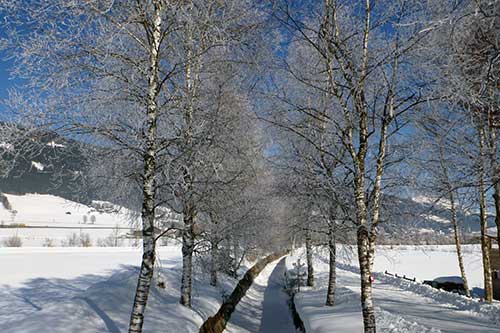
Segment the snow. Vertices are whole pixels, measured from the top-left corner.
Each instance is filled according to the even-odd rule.
[[[27,249],[11,249],[1,248],[0,253],[0,261],[3,267],[8,267],[9,273],[0,275],[0,332],[19,333],[55,333],[78,332],[95,333],[108,332],[117,333],[126,331],[134,294],[141,254],[140,249],[128,248],[119,248]],[[159,264],[146,309],[145,332],[162,332],[166,329],[179,333],[188,332],[197,332],[202,323],[209,315],[213,315],[221,304],[221,295],[234,288],[234,281],[222,278],[222,287],[216,288],[210,287],[204,273],[200,271],[195,272],[193,300],[193,310],[185,308],[179,304],[180,269],[182,260],[180,246],[159,247]],[[157,281],[164,281],[166,285],[165,290],[157,286]]]
[[[104,276],[125,265],[135,265],[141,261],[141,249],[132,247],[112,248],[100,248],[96,247],[86,248],[73,248],[69,247],[59,248],[49,248],[45,247],[35,248],[24,247],[22,248],[0,248],[0,259],[2,266],[8,268],[8,274],[0,274],[0,285],[8,285],[11,287],[19,287],[33,279],[73,279],[86,274]],[[167,259],[173,257],[171,247],[160,248],[160,257]],[[58,267],[63,264],[65,267]]]
[[[427,246],[381,246],[377,247],[374,270],[379,272],[383,272],[387,271],[393,274],[404,275],[411,278],[415,277],[418,281],[431,280],[441,276],[460,276],[460,272],[457,259],[455,246],[451,245],[429,245]],[[480,245],[463,245],[462,249],[465,269],[470,288],[483,288],[482,261],[482,257]]]
[[[136,248],[1,248],[0,260],[9,273],[0,275],[0,332],[24,333],[81,332],[83,327],[85,332],[122,332],[126,330],[137,276],[137,265],[140,261],[141,251]],[[381,273],[375,273],[374,292],[378,325],[381,332],[431,332],[500,332],[499,325],[500,309],[497,304],[489,305],[457,295],[434,289],[429,286],[394,278]],[[204,319],[216,312],[223,296],[228,294],[234,286],[235,281],[223,277],[223,287],[213,288],[208,285],[207,274],[197,270],[195,275],[193,311],[178,305],[181,257],[180,246],[159,247],[160,274],[155,274],[155,281],[165,281],[166,290],[153,285],[147,309],[145,328],[146,332],[164,331],[166,327],[175,332],[197,332]],[[331,332],[334,326],[336,332],[362,332],[362,323],[359,290],[359,278],[356,267],[348,264],[348,259],[342,256],[338,271],[338,287],[335,298],[335,307],[324,306],[328,266],[324,255],[316,256],[316,288],[303,287],[301,292],[295,296],[296,306],[308,332]],[[288,297],[282,290],[284,261],[276,261],[263,270],[237,308],[228,325],[227,332],[294,332],[287,302]],[[287,259],[286,264],[289,269],[296,260],[296,256]],[[419,250],[413,247],[413,251],[418,257]]]
[[[244,333],[248,332],[273,333],[286,333],[295,332],[295,328],[288,303],[289,297],[284,291],[283,286],[284,281],[283,279],[286,268],[284,258],[267,265],[257,277],[249,290],[237,306],[227,325],[226,332],[231,333]]]
[[[55,141],[51,141],[47,143],[47,146],[49,146],[53,148],[59,147],[57,148],[62,148],[66,147],[65,145],[56,143]]]
[[[42,163],[34,161],[32,161],[31,164],[33,167],[40,171],[43,171],[45,167]]]
[[[111,213],[107,214],[98,212],[92,207],[51,195],[45,194],[31,194],[21,195],[5,194],[9,201],[12,207],[12,211],[0,206],[0,220],[7,222],[23,223],[28,225],[45,226],[80,226],[84,221],[84,216],[87,216],[89,224],[91,215],[96,216],[95,226],[106,226],[113,227],[117,224],[124,226],[129,226],[129,219],[126,213]],[[12,213],[15,210],[17,212],[13,221]]]
[[[373,287],[378,329],[383,332],[451,332],[455,333],[476,332],[500,332],[500,304],[496,303],[492,305],[486,304],[476,299],[469,299],[463,296],[442,291],[423,284],[389,276],[379,272],[374,274],[375,280]],[[303,321],[307,332],[331,332],[334,326],[336,332],[363,332],[360,299],[360,282],[355,256],[339,247],[339,262],[337,272],[337,288],[334,307],[325,306],[328,271],[327,256],[320,253],[315,258],[316,287],[303,287],[295,299],[296,308]],[[428,247],[425,252],[416,247],[403,247],[404,267],[412,267],[415,275],[422,271],[437,277],[435,270],[453,270],[452,264],[458,265],[455,260],[450,260],[453,253],[446,247],[435,247],[432,252]],[[380,250],[375,262],[376,270],[380,270],[387,261],[387,252],[382,255]],[[299,256],[304,260],[303,251],[299,251],[287,260],[287,267],[292,270],[292,264]],[[419,262],[422,256],[427,258],[427,265],[414,264],[413,259]],[[448,261],[440,260],[449,254]],[[472,275],[481,274],[481,270]],[[398,249],[391,249],[396,253]]]
[[[429,214],[423,214],[425,215],[421,215],[425,218],[433,221],[438,223],[447,224],[451,222],[449,220],[435,215]]]
[[[451,205],[450,201],[444,198],[433,198],[428,196],[422,195],[417,195],[412,198],[414,202],[422,204],[427,204],[434,205],[441,208],[450,209]]]
[[[461,277],[457,276],[446,276],[442,277],[439,277],[434,279],[435,282],[442,283],[448,283],[463,284],[463,280]]]
[[[14,145],[6,142],[1,142],[0,144],[0,148],[4,149],[8,151],[12,151],[14,149]]]
[[[424,228],[420,228],[419,230],[418,228],[418,233],[423,234],[431,234],[436,232],[435,230],[431,229]]]
[[[119,235],[124,236],[130,232],[135,221],[131,212],[126,209],[116,209],[110,212],[100,211],[92,207],[51,195],[41,194],[31,194],[21,195],[5,194],[12,207],[11,211],[0,205],[0,224],[7,226],[11,224],[28,226],[29,228],[24,227],[8,228],[0,228],[0,245],[6,238],[16,235],[22,239],[23,246],[41,246],[45,243],[47,238],[53,240],[54,246],[58,246],[73,233],[82,233],[89,234],[92,242],[95,246],[98,239],[103,239],[113,233],[115,228],[120,228]],[[127,240],[126,245],[132,245]]]

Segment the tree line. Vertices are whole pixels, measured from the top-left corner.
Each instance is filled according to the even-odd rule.
[[[82,143],[88,162],[83,182],[96,193],[134,210],[141,220],[143,255],[128,331],[140,333],[155,268],[157,241],[172,232],[181,240],[183,264],[180,303],[191,308],[193,257],[198,251],[209,254],[212,286],[217,284],[219,270],[235,274],[245,255],[260,248],[261,253],[290,246],[295,241],[306,243],[309,283],[313,285],[312,246],[319,243],[329,250],[330,271],[326,304],[333,307],[335,299],[337,244],[352,244],[356,248],[361,278],[361,299],[365,332],[376,332],[371,275],[379,237],[398,237],[396,230],[388,227],[397,207],[393,199],[405,191],[426,193],[449,210],[459,266],[466,284],[458,212],[467,210],[479,216],[486,302],[493,301],[487,232],[488,210],[493,208],[500,242],[500,173],[498,162],[500,35],[500,2],[478,0],[448,1],[386,0],[261,1],[239,0],[42,1],[6,0],[0,4],[3,32],[0,48],[14,64],[12,74],[21,81],[6,100],[7,122],[2,123],[2,156],[16,153],[6,145],[17,138],[42,127]],[[11,157],[3,159],[2,169],[7,171]],[[164,215],[164,207],[179,218]]]

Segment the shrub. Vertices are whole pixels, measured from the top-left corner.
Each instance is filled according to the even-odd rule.
[[[4,246],[9,247],[22,247],[22,240],[19,236],[15,235],[8,238],[3,241]]]
[[[92,245],[91,238],[90,240],[90,235],[87,233],[81,233],[79,236],[79,240],[80,244],[78,244],[82,247],[91,247]]]
[[[97,242],[97,246],[102,247],[118,247],[122,246],[123,242],[123,238],[120,234],[120,230],[118,225],[116,225],[113,229],[111,234],[108,236],[104,238],[99,238]]]
[[[44,242],[42,246],[45,247],[52,247],[56,246],[54,244],[54,240],[50,238],[45,238]]]
[[[75,247],[79,245],[79,240],[78,242],[79,237],[77,233],[73,232],[73,233],[67,236],[66,240],[64,240],[61,242],[61,246],[66,247]]]
[[[69,235],[68,235],[66,239],[61,242],[61,246],[66,247],[91,247],[92,245],[91,239],[89,234],[87,233],[81,233],[83,232],[77,233],[75,232]]]

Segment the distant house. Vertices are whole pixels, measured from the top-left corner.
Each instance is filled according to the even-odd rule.
[[[488,240],[488,246],[490,254],[490,264],[492,272],[493,292],[493,298],[500,301],[500,251],[498,247],[498,242],[496,236],[486,235]]]

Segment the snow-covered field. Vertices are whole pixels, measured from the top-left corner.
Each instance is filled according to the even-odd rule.
[[[3,274],[0,275],[0,332],[19,333],[56,333],[79,332],[91,333],[111,332],[126,332],[136,283],[137,269],[141,255],[140,249],[130,248],[37,248],[15,249],[0,248],[0,260]],[[234,282],[222,278],[222,287],[216,288],[210,287],[205,278],[208,275],[198,272],[194,281],[193,310],[186,309],[179,304],[179,294],[181,255],[180,246],[159,247],[160,268],[155,276],[155,284],[152,288],[146,313],[145,332],[197,332],[205,318],[215,313],[220,305],[222,295],[232,289]],[[167,287],[163,290],[157,286],[158,281],[164,281]]]
[[[5,273],[0,275],[0,332],[28,333],[89,332],[125,332],[127,327],[141,253],[139,248],[94,248],[0,248],[0,262]],[[497,304],[488,305],[456,295],[434,290],[428,286],[393,278],[381,273],[376,273],[374,290],[379,328],[383,332],[499,332],[500,308]],[[198,271],[194,283],[193,311],[178,305],[181,257],[180,246],[159,247],[160,265],[148,304],[145,332],[162,332],[166,330],[180,332],[197,332],[204,319],[216,312],[223,297],[233,288],[235,281],[224,278],[220,288],[210,288],[207,278],[208,274]],[[362,324],[359,297],[359,280],[354,261],[350,261],[339,248],[340,260],[337,285],[336,304],[333,308],[324,306],[328,266],[325,255],[316,253],[316,287],[305,289],[295,297],[297,309],[305,323],[307,332],[331,332],[334,326],[336,332],[361,332]],[[287,307],[280,285],[280,265],[273,263],[262,274],[238,307],[228,327],[230,332],[251,332],[262,328],[263,323],[272,328],[277,316],[273,309]],[[411,247],[379,249],[376,264],[377,271],[389,270],[422,278],[456,274],[454,255],[449,247]],[[473,263],[479,249],[473,246],[467,252],[467,263]],[[481,270],[470,271],[470,281],[480,281]],[[290,268],[300,251],[286,261]],[[157,286],[158,281],[165,281],[166,289]],[[288,320],[285,312],[283,322]],[[477,288],[481,282],[474,282]]]
[[[68,242],[68,238],[75,234],[79,236],[83,234],[89,234],[91,245],[97,245],[98,241],[103,240],[112,235],[124,236],[131,231],[133,220],[129,211],[109,204],[103,209],[96,209],[97,205],[102,204],[98,202],[95,208],[64,199],[53,195],[33,194],[19,195],[5,194],[11,207],[7,208],[0,204],[0,226],[22,225],[27,227],[0,228],[0,247],[8,237],[17,236],[21,238],[22,246],[45,246],[49,244],[53,246],[60,246]],[[124,245],[132,245],[131,240],[119,241]]]
[[[500,332],[500,304],[496,302],[492,305],[485,304],[476,299],[471,300],[459,295],[443,292],[421,284],[418,280],[431,279],[440,276],[458,275],[458,270],[455,255],[450,246],[405,246],[401,247],[379,247],[375,263],[375,272],[374,294],[379,332],[448,332],[452,333],[479,332]],[[338,251],[340,255],[337,273],[337,289],[334,308],[325,306],[328,273],[327,256],[321,253],[317,254],[315,262],[316,276],[316,286],[312,288],[305,287],[295,298],[297,310],[304,322],[307,332],[331,332],[335,326],[335,332],[362,332],[362,320],[360,298],[359,276],[355,256],[345,255],[350,252],[339,247]],[[466,250],[466,263],[472,287],[481,287],[482,270],[474,268],[481,265],[479,246],[469,246]],[[417,276],[417,282],[411,282],[383,274],[384,270],[412,277]],[[304,252],[300,250],[287,260],[287,265],[291,270],[298,257],[305,263]]]
[[[0,228],[0,243],[15,234],[22,238],[23,248],[0,247],[0,264],[3,272],[0,276],[0,332],[24,333],[109,332],[116,333],[126,331],[136,282],[137,270],[141,257],[141,249],[137,247],[95,247],[97,240],[105,238],[117,230],[122,236],[131,231],[131,220],[129,212],[109,204],[98,203],[87,206],[49,195],[36,194],[21,196],[7,194],[9,209],[0,205],[0,223],[4,225],[21,224],[34,228]],[[454,246],[378,246],[375,264],[375,283],[374,291],[379,332],[500,332],[500,305],[488,305],[456,295],[441,292],[419,283],[414,283],[384,275],[384,271],[410,277],[421,281],[438,277],[460,275]],[[221,287],[211,288],[207,280],[208,275],[200,270],[195,274],[193,310],[179,306],[181,256],[180,245],[158,248],[159,265],[146,313],[145,332],[197,332],[203,321],[217,311],[222,299],[234,286],[235,280],[223,277]],[[336,304],[333,308],[324,306],[328,268],[326,255],[318,249],[315,256],[317,285],[313,288],[306,288],[296,296],[296,305],[308,332],[340,332],[362,332],[362,323],[355,251],[339,247],[338,289],[336,295]],[[276,261],[263,271],[238,307],[228,326],[229,332],[283,332],[291,330],[286,296],[281,289],[281,278],[286,267]],[[463,248],[465,264],[470,286],[477,292],[483,287],[481,253],[479,245],[467,245]],[[89,234],[94,247],[59,247],[74,233]],[[286,260],[288,268],[302,254],[300,250]],[[50,238],[54,247],[41,247]],[[159,281],[165,282],[165,290],[156,286]]]
[[[454,245],[443,245],[409,246],[379,246],[377,249],[374,271],[383,272],[387,271],[392,274],[405,275],[411,278],[415,278],[420,281],[427,280],[432,280],[437,277],[444,276],[460,276],[459,268]],[[483,288],[482,258],[480,245],[464,245],[462,250],[463,254],[466,273],[470,288]]]

